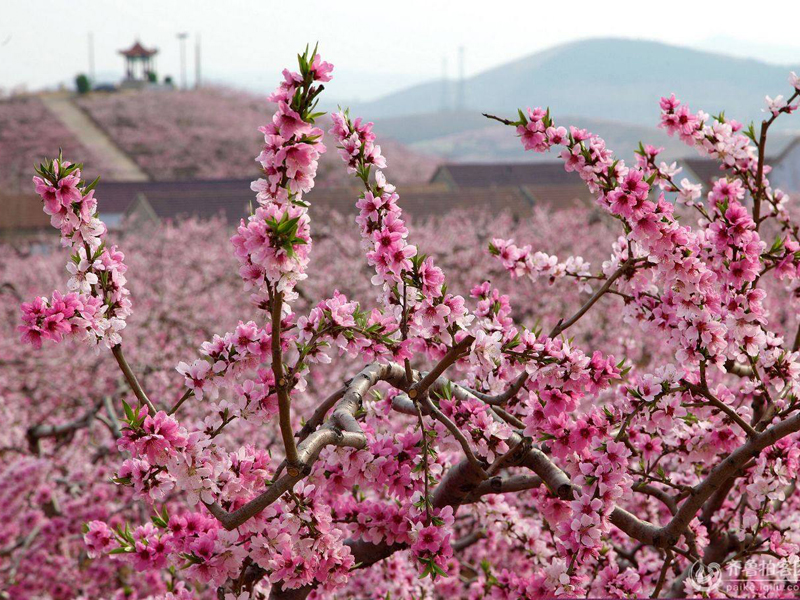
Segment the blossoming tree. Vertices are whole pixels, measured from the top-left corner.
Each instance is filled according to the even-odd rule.
[[[115,431],[120,460],[114,479],[145,506],[139,521],[91,520],[83,531],[90,558],[109,555],[148,577],[165,580],[167,599],[213,594],[224,598],[403,597],[537,598],[556,595],[628,597],[692,592],[692,565],[740,563],[754,557],[796,567],[799,554],[794,481],[798,467],[800,335],[787,334],[787,312],[769,312],[775,277],[796,295],[800,254],[798,230],[787,215],[786,195],[770,186],[765,156],[767,130],[778,116],[795,110],[800,84],[793,74],[790,99],[772,101],[760,130],[690,110],[673,97],[661,99],[661,126],[722,164],[719,179],[701,202],[702,191],[658,159],[658,149],[642,146],[632,167],[614,158],[601,139],[581,129],[560,127],[542,108],[520,112],[517,120],[491,117],[515,128],[525,148],[541,153],[559,145],[566,170],[577,171],[619,227],[619,235],[599,270],[575,255],[564,259],[497,237],[488,247],[508,274],[577,288],[583,300],[546,329],[518,324],[502,289],[476,276],[468,300],[447,287],[444,271],[414,245],[371,125],[342,112],[332,115],[331,135],[348,170],[363,186],[356,221],[379,305],[369,310],[338,292],[297,313],[312,249],[309,209],[319,156],[326,151],[314,108],[333,67],[308,50],[270,98],[279,107],[263,132],[262,178],[252,184],[258,205],[230,241],[257,316],[201,344],[197,357],[176,365],[185,385],[173,402],[149,394],[123,352],[131,310],[124,255],[108,241],[94,195],[96,183],[82,181],[81,167],[59,158],[41,165],[34,184],[70,252],[68,291],[23,304],[22,339],[36,346],[73,337],[111,352],[135,399],[117,406],[123,425]],[[604,347],[586,347],[568,335],[602,309],[615,311],[631,332],[645,332],[653,352],[617,359]],[[341,356],[347,374],[300,416],[297,402]],[[275,432],[272,443],[260,448],[241,438],[233,449],[222,443],[227,427],[242,422]],[[751,592],[782,594],[789,575],[776,587]],[[665,195],[676,194],[678,209]]]

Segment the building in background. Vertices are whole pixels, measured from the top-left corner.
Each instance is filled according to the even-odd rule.
[[[157,82],[157,78],[155,62],[155,56],[159,53],[157,48],[147,49],[137,40],[131,47],[125,50],[120,50],[119,53],[125,57],[125,78],[120,87],[127,88],[138,88],[146,86],[149,83],[153,83]]]
[[[502,188],[515,188],[524,196],[532,207],[542,207],[555,210],[579,206],[591,206],[593,196],[576,172],[566,172],[562,161],[529,163],[449,163],[441,165],[431,178],[431,184],[445,186],[451,190],[491,189]]]
[[[800,136],[776,138],[774,145],[768,145],[768,153],[765,159],[765,163],[773,168],[767,176],[773,189],[780,189],[791,196],[798,197],[800,193]],[[685,177],[694,183],[701,183],[704,187],[704,194],[708,193],[716,179],[723,175],[724,171],[720,167],[720,162],[699,156],[681,159],[679,163],[683,170],[677,177],[678,182]]]
[[[458,209],[488,209],[494,212],[506,212],[517,218],[523,218],[538,207],[550,211],[578,207],[594,207],[593,196],[576,172],[566,172],[562,161],[527,163],[449,163],[438,166],[429,183],[400,186],[401,206],[412,219],[427,219]],[[231,228],[247,216],[255,202],[255,193],[250,189],[251,177],[213,180],[102,182],[97,190],[98,206],[102,218],[112,230],[127,220],[134,224],[193,218],[205,219],[221,217]],[[51,230],[48,217],[42,213],[40,201],[34,195],[0,196],[0,235],[6,238]],[[769,176],[772,186],[791,194],[800,194],[800,137],[787,139],[767,161],[773,168]],[[357,214],[356,203],[361,191],[356,187],[320,187],[315,188],[309,195],[312,216],[319,218],[330,212],[351,216]],[[706,193],[722,173],[718,162],[698,157],[681,159],[680,164],[683,170],[678,177],[703,184]]]

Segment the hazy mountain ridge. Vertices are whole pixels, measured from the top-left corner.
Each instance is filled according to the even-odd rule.
[[[757,120],[763,116],[764,96],[786,95],[790,90],[787,80],[790,67],[650,41],[617,39],[592,39],[565,44],[521,58],[465,79],[463,101],[448,100],[449,107],[459,106],[472,111],[494,111],[511,114],[519,107],[538,105],[551,107],[555,115],[570,115],[652,126],[657,118],[659,97],[673,92],[694,110],[702,109],[713,114],[723,109],[731,117],[742,121]],[[416,85],[373,101],[353,106],[355,112],[373,120],[434,112],[443,109],[443,98],[458,93],[459,83],[439,80]]]
[[[639,141],[665,147],[664,159],[696,155],[695,151],[657,128],[660,112],[658,100],[671,92],[692,108],[715,114],[724,109],[727,116],[745,122],[763,120],[764,95],[790,94],[788,80],[789,67],[650,41],[615,39],[593,39],[561,45],[514,61],[464,80],[462,100],[457,98],[461,85],[453,81],[430,81],[354,107],[351,113],[375,121],[380,136],[395,139],[417,150],[453,161],[524,161],[556,158],[552,155],[541,156],[523,152],[513,133],[485,119],[483,111],[514,117],[517,107],[549,106],[559,124],[580,126],[604,137],[619,156],[630,160]],[[800,131],[800,121],[789,116],[778,121],[769,145],[771,154],[778,153],[790,137],[791,130]]]
[[[557,153],[538,154],[524,151],[514,131],[494,121],[490,121],[476,111],[452,111],[375,120],[375,129],[380,139],[393,139],[425,155],[436,156],[450,162],[525,162],[557,159]],[[558,117],[559,123],[584,128],[604,138],[608,146],[620,158],[632,161],[639,142],[665,148],[661,158],[670,161],[683,157],[699,156],[696,150],[688,146],[676,137],[671,137],[662,129],[657,128],[655,119],[650,127],[616,121],[566,115]],[[786,131],[774,131],[768,139],[767,149],[770,156],[778,155],[795,136]]]

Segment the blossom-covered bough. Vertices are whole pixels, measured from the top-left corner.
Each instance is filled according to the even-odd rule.
[[[788,101],[772,101],[759,135],[734,121],[692,112],[673,97],[661,99],[662,127],[721,163],[720,177],[701,203],[701,191],[643,145],[633,167],[614,158],[601,139],[581,129],[558,127],[547,109],[520,111],[518,121],[492,117],[515,128],[526,149],[542,153],[558,145],[567,170],[577,171],[622,231],[599,272],[579,257],[559,258],[498,237],[488,247],[512,278],[573,279],[584,299],[547,332],[515,323],[507,295],[479,278],[466,299],[447,288],[443,271],[414,245],[370,123],[336,112],[330,133],[347,168],[363,185],[356,218],[378,303],[370,311],[337,292],[300,315],[294,311],[312,250],[310,210],[318,158],[325,150],[314,106],[333,67],[308,50],[269,99],[277,105],[258,159],[265,176],[252,184],[258,206],[231,239],[241,278],[262,315],[202,344],[198,358],[177,365],[186,389],[171,406],[148,395],[123,354],[122,330],[131,311],[122,252],[106,243],[106,228],[98,218],[93,184],[82,182],[80,166],[59,158],[41,166],[34,183],[71,253],[69,291],[23,304],[22,338],[35,345],[74,336],[110,349],[137,401],[116,406],[124,425],[114,429],[121,460],[114,481],[129,487],[153,516],[149,523],[111,526],[101,519],[86,523],[84,539],[95,560],[107,554],[145,574],[163,573],[168,599],[215,595],[222,598],[401,597],[539,598],[556,595],[628,597],[693,592],[690,568],[694,563],[740,564],[754,557],[796,567],[800,535],[791,519],[798,509],[794,486],[798,465],[800,334],[785,340],[767,319],[767,279],[775,276],[797,297],[800,239],[786,209],[787,196],[769,185],[765,155],[767,129],[780,114],[795,110],[800,83]],[[570,329],[600,306],[621,312],[628,327],[658,342],[654,361],[619,359],[567,337]],[[351,366],[344,381],[307,414],[297,415],[296,400],[338,354]],[[221,434],[234,422],[248,422],[278,431],[274,446],[226,448]],[[84,428],[101,408],[100,403],[59,430]],[[791,575],[767,591],[752,581],[752,593],[782,593]],[[44,426],[30,434],[32,444],[60,432]],[[190,404],[203,406],[205,418],[182,417]],[[768,231],[777,236],[769,245],[760,237]]]

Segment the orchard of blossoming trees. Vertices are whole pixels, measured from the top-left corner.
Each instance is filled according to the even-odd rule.
[[[3,169],[0,175],[0,183],[5,191],[16,193],[21,189],[29,189],[31,166],[52,148],[63,148],[66,153],[78,153],[86,159],[92,161],[91,168],[93,172],[102,172],[107,177],[113,177],[117,174],[112,170],[112,166],[101,158],[89,154],[89,150],[82,145],[68,129],[49,112],[41,100],[35,97],[21,97],[0,102],[0,154],[3,158]]]
[[[88,94],[75,101],[136,163],[156,180],[225,178],[230,177],[251,177],[258,173],[258,164],[253,161],[253,148],[259,137],[258,126],[264,119],[265,105],[261,98],[244,92],[213,88],[189,91],[174,91],[167,94],[158,90],[141,90],[134,93],[108,94]],[[387,140],[386,148],[392,152],[394,174],[398,181],[419,183],[430,178],[435,167],[433,159],[418,154],[397,142]],[[350,185],[350,179],[340,165],[335,153],[323,157],[318,166],[316,185],[341,186]]]
[[[369,122],[334,113],[329,134],[349,172],[363,184],[355,230],[371,274],[357,266],[359,243],[343,231],[347,224],[314,216],[318,248],[312,253],[313,188],[323,137],[314,108],[333,67],[307,51],[270,98],[279,107],[263,132],[262,178],[252,184],[258,207],[231,239],[235,261],[211,250],[218,227],[188,223],[130,241],[129,259],[110,241],[97,209],[96,184],[83,181],[80,166],[58,158],[42,165],[33,181],[69,253],[67,290],[21,304],[24,352],[6,342],[19,374],[2,380],[16,401],[2,404],[9,423],[28,423],[22,440],[3,432],[2,569],[11,597],[303,598],[307,597],[502,598],[717,595],[736,573],[737,595],[786,596],[796,580],[800,539],[794,483],[798,466],[800,339],[794,301],[800,275],[800,240],[782,192],[770,186],[764,156],[768,129],[778,116],[796,110],[800,81],[792,74],[790,98],[771,101],[761,129],[690,110],[673,97],[661,100],[661,126],[721,164],[720,178],[705,195],[644,145],[632,167],[614,158],[601,139],[583,130],[562,127],[543,109],[520,111],[518,120],[491,117],[513,127],[526,149],[544,153],[558,145],[566,169],[579,172],[611,222],[555,219],[556,230],[540,215],[522,226],[502,219],[456,217],[426,226],[420,239],[411,234]],[[54,264],[46,256],[4,271],[11,296],[53,278]],[[586,239],[607,244],[599,268],[575,255],[560,259],[545,245],[575,241],[579,252],[601,255]],[[479,272],[478,225],[490,232],[482,252],[509,276]],[[756,560],[774,566],[770,580],[730,568]],[[697,588],[696,566],[717,564],[726,574]],[[242,302],[231,297],[237,270],[247,292]],[[180,354],[199,333],[206,338],[194,355]],[[97,354],[65,346],[79,341],[95,347]],[[27,371],[34,355],[48,370]],[[319,279],[308,265],[322,253]],[[427,237],[438,258],[423,253]]]

